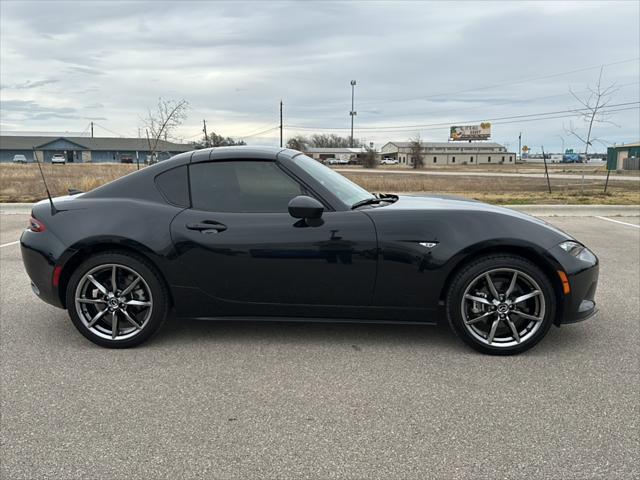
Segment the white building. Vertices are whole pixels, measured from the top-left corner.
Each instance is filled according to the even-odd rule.
[[[508,151],[505,147],[497,143],[487,142],[421,142],[423,161],[423,166],[436,165],[468,165],[493,163],[498,164],[515,164],[516,154]],[[387,142],[381,149],[381,159],[390,158],[397,159],[400,164],[413,165],[411,142]]]
[[[364,147],[350,148],[341,148],[337,147],[331,148],[310,147],[305,150],[304,153],[313,158],[323,162],[330,159],[335,159],[350,163],[360,163],[364,154],[366,153],[366,149]]]

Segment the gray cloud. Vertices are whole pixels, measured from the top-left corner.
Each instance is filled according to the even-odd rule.
[[[58,82],[60,80],[53,79],[47,79],[43,80],[34,81],[28,80],[23,82],[11,85],[3,85],[2,88],[7,88],[19,90],[28,89],[32,89],[51,84]]]
[[[96,118],[113,130],[134,135],[146,108],[155,104],[158,97],[187,99],[193,107],[183,133],[186,138],[198,134],[202,117],[220,134],[240,135],[277,125],[278,101],[284,100],[285,122],[290,126],[349,128],[350,80],[356,78],[356,127],[429,124],[529,114],[577,107],[567,90],[583,90],[597,78],[598,65],[640,57],[637,2],[569,3],[447,3],[351,1],[347,2],[6,2],[1,20],[2,85],[27,85],[15,92],[3,86],[3,101],[23,101],[22,110],[3,110],[3,120],[24,130],[83,130],[88,119]],[[559,146],[565,118],[547,121],[494,125],[494,139],[513,143],[522,129],[531,145]],[[638,100],[639,64],[637,60],[605,67],[605,80],[628,85],[616,94],[616,103]],[[617,142],[634,140],[640,127],[637,110],[616,113],[618,128],[606,125],[598,136]],[[356,135],[378,142],[406,138],[416,132],[408,128],[393,133],[363,129]],[[424,139],[446,140],[447,127],[421,129]],[[44,71],[59,80],[44,89],[37,88]],[[611,25],[616,25],[616,36],[602,33]],[[251,141],[276,142],[274,135]],[[287,128],[285,135],[297,134],[295,128]]]

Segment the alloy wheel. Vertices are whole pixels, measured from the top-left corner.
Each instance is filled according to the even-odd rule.
[[[480,274],[470,282],[464,292],[461,303],[461,310],[464,326],[471,335],[482,344],[496,348],[506,348],[525,343],[541,328],[545,315],[545,301],[543,292],[539,284],[529,275],[517,269],[505,268],[498,268]]]
[[[75,294],[75,307],[81,321],[88,330],[99,337],[111,340],[123,340],[131,338],[141,332],[149,321],[153,310],[153,300],[150,287],[142,276],[132,268],[119,264],[103,264],[93,268],[83,275],[78,284]]]

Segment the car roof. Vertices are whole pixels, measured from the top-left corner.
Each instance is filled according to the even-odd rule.
[[[208,148],[182,153],[158,163],[164,166],[164,169],[170,169],[186,163],[197,163],[211,161],[221,161],[233,159],[253,159],[276,160],[279,154],[286,151],[289,157],[293,154],[299,154],[299,152],[288,150],[282,147],[260,146],[227,146],[225,147],[218,147]]]

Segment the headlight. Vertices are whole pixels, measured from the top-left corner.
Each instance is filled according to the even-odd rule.
[[[595,263],[596,259],[595,255],[588,249],[582,245],[576,242],[572,241],[565,241],[558,246],[569,254],[583,261],[591,263]]]

